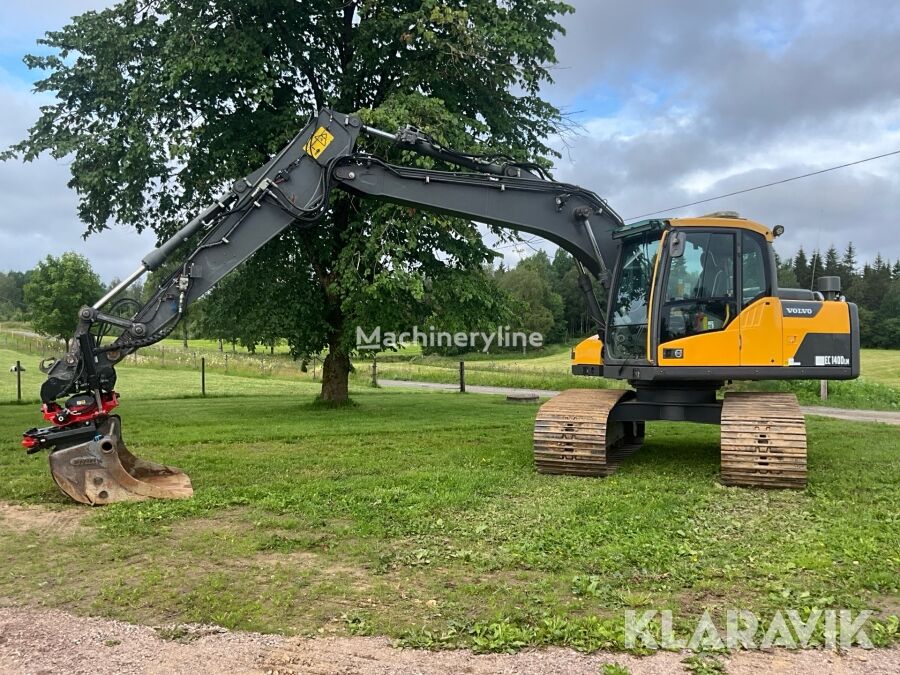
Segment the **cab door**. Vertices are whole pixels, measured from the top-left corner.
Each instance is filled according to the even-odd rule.
[[[740,331],[741,337],[740,366],[782,366],[783,341],[782,336],[782,311],[779,299],[773,296],[768,244],[761,234],[744,230],[741,234],[741,312]]]
[[[657,295],[658,310],[654,311],[658,339],[657,362],[660,366],[734,366],[740,362],[740,335],[739,302],[736,290],[737,267],[736,258],[739,231],[719,228],[713,229],[686,227],[668,232],[671,238],[676,231],[685,244],[676,254],[670,248],[661,290]]]

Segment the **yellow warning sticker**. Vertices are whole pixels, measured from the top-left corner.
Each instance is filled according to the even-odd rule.
[[[329,131],[323,127],[319,127],[310,138],[304,147],[305,152],[315,159],[319,157],[333,140],[334,136]]]

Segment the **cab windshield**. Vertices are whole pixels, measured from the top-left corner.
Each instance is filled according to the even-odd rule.
[[[652,277],[658,250],[658,240],[636,239],[624,245],[611,314],[608,327],[606,348],[610,357],[616,359],[646,359],[646,346],[648,322],[648,306]]]

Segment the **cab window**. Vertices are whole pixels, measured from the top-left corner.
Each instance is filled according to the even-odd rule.
[[[742,306],[746,306],[761,298],[771,295],[770,287],[768,282],[766,249],[764,240],[760,235],[743,231],[742,236]]]
[[[738,315],[735,291],[735,237],[733,233],[719,232],[687,231],[683,255],[670,258],[660,317],[660,337],[662,342],[696,334],[723,329]]]
[[[646,345],[648,318],[648,301],[659,241],[635,240],[625,244],[620,260],[620,265],[611,316],[608,326],[606,348],[613,359],[639,359],[646,358]]]

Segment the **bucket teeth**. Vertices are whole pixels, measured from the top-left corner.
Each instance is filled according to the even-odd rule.
[[[98,435],[93,439],[51,452],[49,458],[51,473],[59,488],[77,502],[94,505],[150,499],[179,499],[191,497],[193,493],[190,478],[179,469],[158,464],[137,458],[129,452],[121,437],[121,423],[118,416],[110,416],[98,429]]]
[[[728,392],[724,399],[721,418],[721,481],[727,485],[779,488],[804,488],[807,480],[807,445],[805,421],[795,395],[786,393],[766,393]]]
[[[609,413],[622,397],[631,392],[624,390],[572,389],[561,393],[544,404],[537,414],[534,431],[534,457],[537,471],[542,473],[590,476],[606,476],[614,473],[623,459],[639,448],[643,441],[643,423],[608,422]]]

